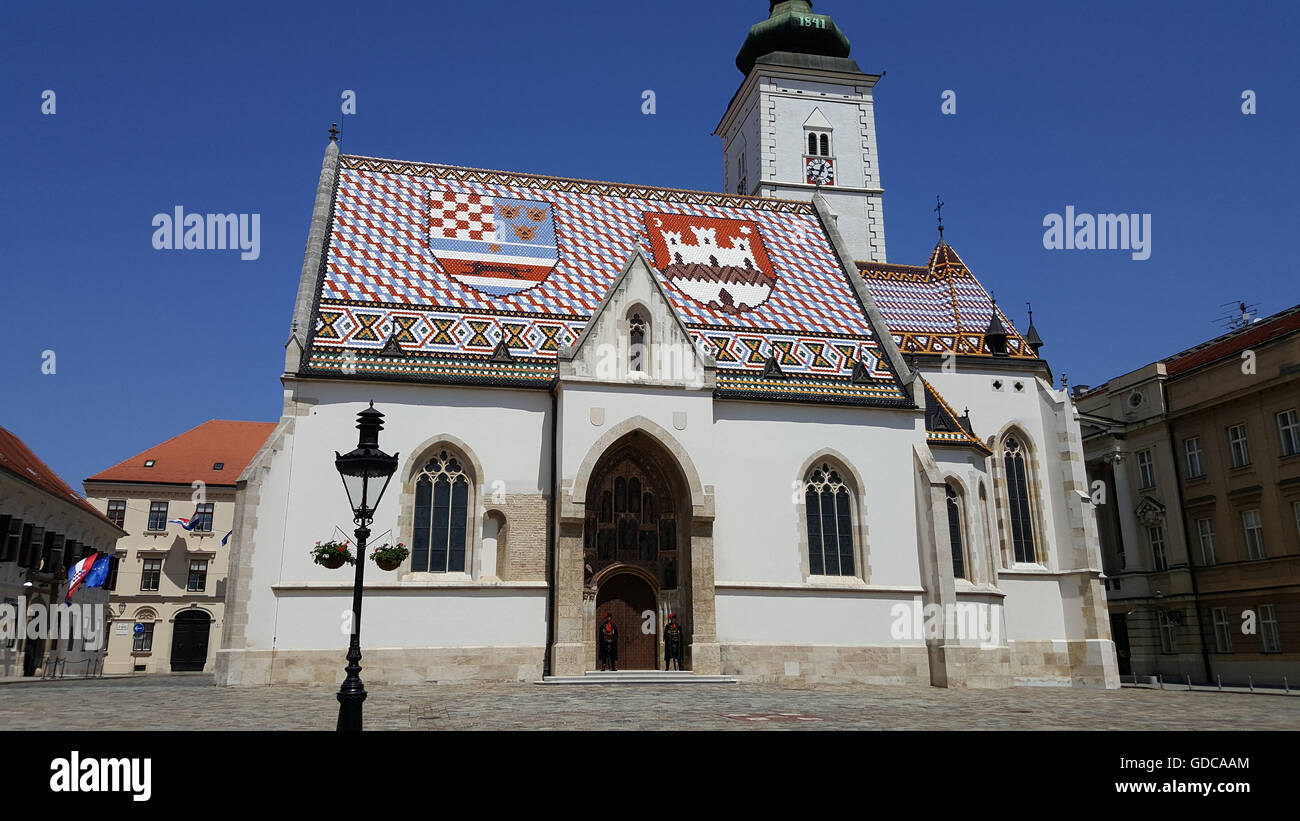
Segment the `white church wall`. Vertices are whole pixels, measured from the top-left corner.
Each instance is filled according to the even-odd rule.
[[[1038,578],[1022,575],[1011,577],[1003,576],[999,581],[999,586],[1007,595],[1005,603],[1007,638],[1011,641],[1036,641],[1077,639],[1081,636],[1068,636],[1063,610],[1063,603],[1057,578],[1045,574]]]
[[[859,501],[865,496],[866,551],[871,585],[915,586],[921,583],[916,556],[916,524],[911,517],[894,515],[897,510],[912,510],[912,484],[898,481],[897,466],[910,471],[912,445],[923,437],[920,415],[906,412],[848,407],[813,407],[776,403],[728,402],[716,404],[716,447],[719,457],[714,475],[716,520],[714,535],[716,570],[718,582],[804,583],[799,515],[803,500],[801,467],[827,450],[841,455],[862,485],[858,489]],[[855,510],[862,517],[862,505]]]
[[[781,645],[837,645],[841,646],[924,645],[923,636],[895,638],[891,631],[897,619],[895,605],[905,604],[910,614],[914,601],[919,608],[919,597],[902,593],[897,594],[807,590],[803,591],[761,590],[743,591],[731,590],[717,593],[717,619],[718,641],[726,643]]]
[[[372,399],[386,417],[379,445],[389,453],[399,453],[399,470],[375,514],[371,542],[409,540],[410,524],[401,522],[401,483],[417,466],[422,446],[445,434],[463,443],[482,474],[474,476],[478,489],[471,525],[473,555],[481,548],[481,522],[497,481],[506,494],[542,494],[549,481],[549,396],[544,392],[374,384],[359,392],[356,385],[320,381],[297,384],[297,397],[305,409],[265,472],[259,503],[247,633],[248,648],[288,647],[306,649],[338,646],[341,637],[340,618],[350,607],[351,566],[331,570],[313,563],[308,550],[317,541],[351,538],[354,528],[333,459],[335,451],[345,452],[356,445],[355,416]],[[366,595],[366,628],[379,646],[520,645],[544,643],[545,584],[495,585],[481,591],[464,589],[495,573],[494,556],[487,567],[478,564],[472,574],[417,574],[408,579],[367,564],[367,585],[400,588]],[[398,616],[412,595],[420,597],[420,619]]]

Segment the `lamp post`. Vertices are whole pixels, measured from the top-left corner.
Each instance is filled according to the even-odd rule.
[[[367,695],[359,675],[361,655],[359,639],[361,623],[362,590],[365,562],[366,541],[370,533],[368,526],[373,520],[375,511],[397,466],[398,454],[388,455],[378,448],[378,435],[383,426],[384,414],[374,409],[372,400],[369,407],[358,414],[357,427],[359,431],[358,445],[352,452],[341,455],[336,451],[335,466],[341,476],[354,516],[358,555],[356,560],[352,610],[352,631],[347,656],[346,677],[337,695],[340,704],[337,731],[360,731],[362,727],[362,705]]]

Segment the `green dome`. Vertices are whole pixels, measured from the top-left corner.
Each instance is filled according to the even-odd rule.
[[[830,17],[813,13],[811,0],[770,0],[770,17],[752,26],[736,58],[736,66],[747,75],[759,57],[774,52],[783,51],[843,58],[850,54],[850,42]]]

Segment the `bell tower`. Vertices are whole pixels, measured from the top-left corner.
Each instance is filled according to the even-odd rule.
[[[880,76],[864,73],[850,56],[850,43],[830,16],[814,13],[810,0],[769,0],[769,17],[752,26],[735,60],[745,77],[714,133],[723,139],[724,191],[746,195],[808,200],[819,190],[836,216],[837,227],[857,260],[886,262],[882,196],[874,122],[873,89]]]

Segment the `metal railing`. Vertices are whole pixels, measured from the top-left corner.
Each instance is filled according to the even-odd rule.
[[[103,672],[103,657],[98,656],[70,662],[67,658],[47,656],[42,667],[42,678],[47,680],[64,679],[69,673],[69,665],[73,668],[71,673],[74,678],[102,678]]]
[[[1180,678],[1167,678],[1161,673],[1144,675],[1134,674],[1121,674],[1120,679],[1122,685],[1152,689],[1178,691],[1206,691],[1274,695],[1300,695],[1300,691],[1290,691],[1288,676],[1282,676],[1280,684],[1258,684],[1253,681],[1253,676],[1248,675],[1245,683],[1235,682],[1224,683],[1221,676],[1217,676],[1213,683],[1193,683],[1190,676],[1185,674]]]

